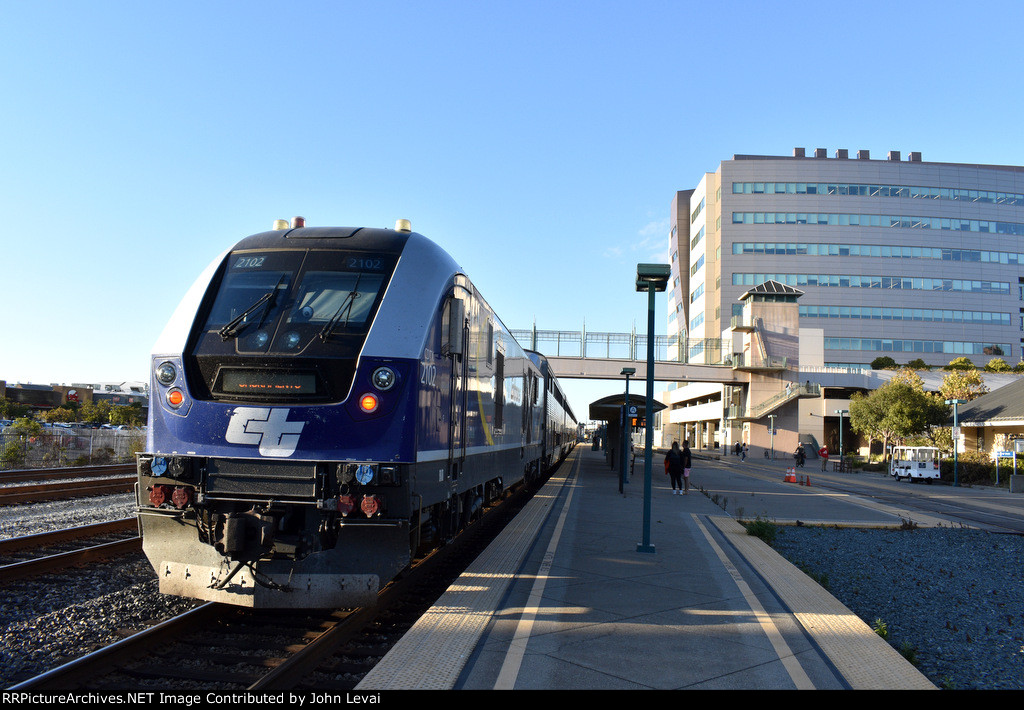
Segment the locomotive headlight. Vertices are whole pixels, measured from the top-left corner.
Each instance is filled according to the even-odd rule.
[[[284,347],[287,349],[295,349],[299,345],[300,339],[299,333],[295,331],[290,331],[284,335]]]
[[[393,387],[397,379],[395,372],[390,367],[379,367],[372,373],[372,383],[379,391],[388,391]]]
[[[166,458],[161,456],[157,456],[152,459],[150,467],[151,471],[154,476],[162,476],[167,472],[168,466]]]
[[[157,380],[162,384],[168,386],[174,383],[177,376],[176,369],[171,362],[164,362],[157,367],[155,372]]]
[[[254,336],[253,340],[256,348],[260,348],[264,347],[267,343],[269,339],[269,334],[265,331],[258,331]]]

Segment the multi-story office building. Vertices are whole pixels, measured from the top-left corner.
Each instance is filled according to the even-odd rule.
[[[871,159],[867,151],[837,150],[830,158],[822,148],[809,153],[798,147],[792,156],[737,155],[703,177],[694,189],[678,192],[672,202],[670,248],[672,264],[668,334],[680,337],[680,358],[695,363],[724,362],[735,356],[738,335],[733,318],[743,316],[742,296],[763,282],[774,281],[799,291],[799,366],[791,362],[779,382],[816,382],[815,373],[845,368],[868,368],[875,358],[888,355],[901,364],[917,360],[938,367],[964,355],[981,367],[997,356],[1012,365],[1021,360],[1024,331],[1024,167],[924,162],[920,154],[890,152],[885,159]],[[747,422],[729,421],[729,407],[737,393],[729,386],[702,385],[677,388],[666,397],[671,409],[668,422],[687,427],[669,436],[697,438],[697,444],[731,444],[750,433],[750,402],[746,402]],[[807,413],[799,414],[793,404],[794,427],[803,431]]]

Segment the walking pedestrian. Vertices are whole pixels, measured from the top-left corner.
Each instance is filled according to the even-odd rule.
[[[667,454],[665,460],[666,469],[670,478],[673,495],[678,495],[682,492],[683,486],[682,480],[684,468],[683,452],[680,450],[678,442],[674,441],[669,452]]]
[[[745,442],[742,446],[741,451],[741,461],[745,461],[748,451],[748,447],[746,443]]]
[[[826,471],[826,467],[829,455],[829,453],[826,446],[823,445],[818,452],[822,462],[821,465],[821,470],[822,472]]]
[[[682,452],[683,478],[684,488],[683,495],[688,495],[690,481],[690,477],[692,465],[692,459],[691,452],[688,446],[688,441],[684,441],[684,446]]]

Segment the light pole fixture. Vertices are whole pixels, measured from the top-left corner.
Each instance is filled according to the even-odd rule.
[[[654,384],[654,328],[655,318],[654,314],[655,294],[666,290],[671,271],[670,264],[637,264],[636,292],[647,292],[648,296],[647,364],[646,383],[645,439],[643,541],[637,545],[638,552],[652,553],[656,550],[650,541],[652,470],[653,406]]]
[[[622,455],[620,465],[619,490],[622,494],[624,483],[628,482],[628,462],[632,447],[626,448],[629,441],[629,415],[628,411],[629,403],[629,377],[635,374],[635,368],[630,367],[626,367],[621,370],[620,374],[625,376],[625,400],[622,412],[621,421],[621,426],[622,430],[620,440]]]
[[[839,416],[839,449],[840,465],[842,466],[844,453],[843,442],[843,416],[849,414],[848,410],[837,409],[833,412]]]
[[[945,403],[952,406],[953,410],[953,426],[952,435],[954,452],[954,479],[953,486],[958,488],[958,444],[959,436],[958,413],[958,405],[967,403],[967,400],[961,399],[946,399]]]

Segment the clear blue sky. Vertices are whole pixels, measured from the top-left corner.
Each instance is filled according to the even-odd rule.
[[[670,2],[324,1],[84,2],[0,0],[0,214],[3,220],[0,379],[34,383],[148,380],[148,352],[183,292],[212,257],[243,236],[269,228],[274,219],[303,215],[311,225],[392,226],[399,217],[446,248],[464,267],[509,328],[621,331],[645,327],[646,298],[633,289],[636,263],[667,260],[668,211],[674,191],[689,188],[735,153],[790,154],[794,146],[858,149],[920,151],[926,161],[1024,164],[1021,75],[1024,2],[873,2]],[[621,390],[621,382],[569,387],[578,414],[591,399]],[[664,296],[658,300],[658,333],[665,331]]]

